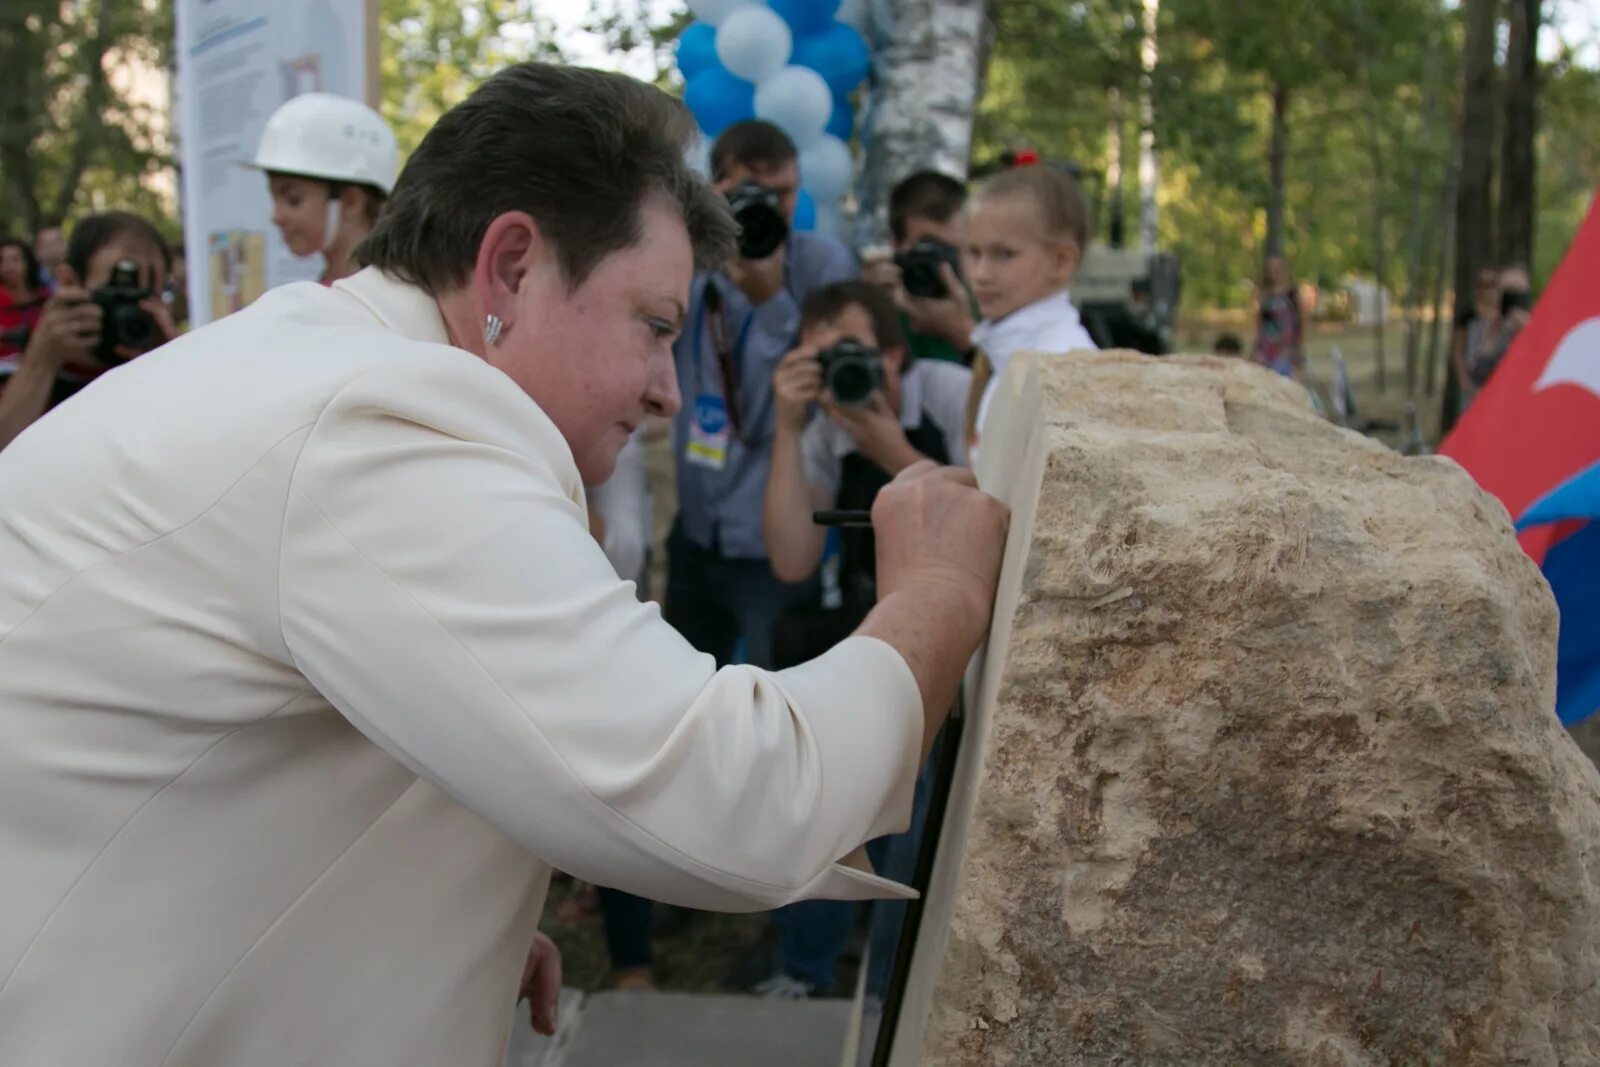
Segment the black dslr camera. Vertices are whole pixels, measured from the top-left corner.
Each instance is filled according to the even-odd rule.
[[[746,260],[761,260],[771,256],[787,239],[789,232],[788,222],[777,194],[754,181],[744,181],[727,193],[731,211],[740,228],[739,241],[739,256]]]
[[[895,255],[894,261],[901,271],[903,286],[908,295],[921,298],[942,298],[949,295],[941,273],[941,266],[947,264],[959,275],[959,251],[951,245],[933,238],[924,238],[902,253]]]
[[[102,311],[101,338],[94,356],[103,363],[119,364],[125,358],[116,352],[119,347],[143,352],[159,344],[160,333],[152,315],[138,305],[155,294],[139,286],[139,265],[131,260],[121,260],[114,265],[107,286],[90,292],[89,297]]]
[[[884,376],[880,353],[847,336],[818,354],[825,387],[841,407],[861,407],[866,405],[873,392],[884,388]]]

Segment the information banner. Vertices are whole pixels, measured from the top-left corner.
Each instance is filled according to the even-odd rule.
[[[291,281],[315,279],[323,269],[322,256],[294,257],[271,222],[272,208],[265,175],[248,167],[267,119],[283,102],[308,91],[330,92],[375,104],[376,66],[374,0],[176,0],[178,74],[176,96],[182,170],[182,192],[191,325],[199,325],[242,308],[271,287]]]

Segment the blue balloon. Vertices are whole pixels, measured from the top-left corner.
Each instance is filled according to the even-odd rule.
[[[715,48],[716,28],[704,22],[694,22],[684,29],[677,40],[676,53],[677,65],[684,78],[688,79],[718,64]]]
[[[705,135],[714,139],[733,123],[754,117],[754,87],[751,83],[735,77],[719,65],[702,71],[688,80],[683,98]]]
[[[824,132],[835,136],[846,143],[850,142],[854,132],[855,110],[849,99],[845,96],[835,95],[831,115]]]
[[[803,188],[798,193],[795,210],[790,223],[794,231],[809,232],[815,229],[817,218],[816,205],[809,192]]]
[[[840,0],[768,0],[769,6],[787,22],[797,35],[811,33],[824,29],[832,22],[840,4]]]
[[[821,74],[836,96],[847,94],[856,88],[870,71],[872,58],[869,46],[858,31],[836,20],[820,31],[796,37],[790,60],[791,64],[809,67]]]

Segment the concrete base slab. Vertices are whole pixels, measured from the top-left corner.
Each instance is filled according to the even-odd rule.
[[[610,992],[588,995],[564,990],[559,1033],[549,1040],[533,1034],[522,1014],[512,1036],[507,1067],[839,1067],[853,1005],[845,1000],[777,1001],[744,996],[715,996],[651,992]]]

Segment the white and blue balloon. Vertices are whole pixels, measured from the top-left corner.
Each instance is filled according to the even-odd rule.
[[[767,120],[786,132],[798,147],[802,188],[794,220],[795,229],[839,231],[840,203],[851,183],[852,159],[849,147],[855,116],[849,97],[867,75],[871,62],[870,49],[858,30],[836,19],[842,0],[688,0],[697,21],[685,28],[678,41],[675,59],[686,82],[685,101],[709,142],[735,122],[752,118]]]

